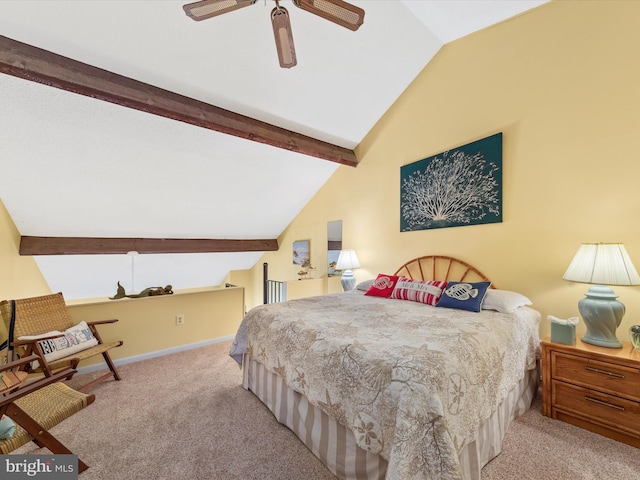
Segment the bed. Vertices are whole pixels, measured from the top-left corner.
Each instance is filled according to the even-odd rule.
[[[540,313],[528,306],[530,301],[518,293],[496,289],[484,274],[466,262],[447,256],[424,256],[405,263],[395,273],[361,285],[353,291],[259,306],[247,313],[238,330],[229,354],[242,365],[244,387],[254,393],[271,411],[279,422],[289,427],[337,477],[347,479],[479,479],[482,467],[500,453],[503,438],[511,421],[527,410],[537,391]],[[449,293],[473,286],[462,295],[488,286],[480,311],[434,306],[435,300],[408,300],[397,294],[401,285],[420,285],[433,293],[434,284]],[[394,278],[393,298],[372,293],[372,283],[382,284],[381,278]]]

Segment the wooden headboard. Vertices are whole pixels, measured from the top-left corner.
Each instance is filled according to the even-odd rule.
[[[416,258],[402,265],[394,274],[399,275],[412,279],[421,280],[469,281],[467,282],[490,281],[489,278],[473,266],[463,261],[453,257],[433,255],[431,256],[424,256]],[[497,288],[492,283],[491,288]]]

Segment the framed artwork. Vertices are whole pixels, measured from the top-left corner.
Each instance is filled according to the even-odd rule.
[[[310,240],[299,240],[293,242],[293,265],[310,265]]]
[[[339,275],[341,271],[335,269],[341,250],[328,250],[328,265],[327,272],[328,276]]]
[[[401,167],[400,210],[400,232],[502,222],[502,132],[494,135]]]

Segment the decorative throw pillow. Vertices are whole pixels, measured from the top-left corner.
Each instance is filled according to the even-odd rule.
[[[60,335],[59,337],[43,340],[38,342],[48,363],[87,349],[98,344],[97,340],[93,335],[90,329],[85,321],[81,321],[76,325],[62,332],[54,331],[35,336],[25,336],[19,337],[19,340],[36,340],[47,336]]]
[[[494,289],[488,289],[482,305],[482,309],[487,310],[494,310],[503,313],[513,313],[517,308],[523,306],[530,305],[533,303],[526,297],[519,293],[511,291]]]
[[[390,297],[400,277],[393,275],[382,274],[378,274],[377,278],[373,282],[371,286],[364,295],[372,296],[376,296],[388,298]]]
[[[447,283],[446,281],[423,281],[406,279],[401,277],[397,283],[391,295],[391,298],[408,300],[427,304],[432,306],[436,305]]]
[[[8,417],[3,414],[0,418],[0,439],[10,439],[13,434],[16,428],[16,424]]]
[[[452,282],[448,283],[442,294],[437,304],[437,307],[445,307],[466,310],[476,312],[480,312],[482,303],[487,291],[492,282]]]

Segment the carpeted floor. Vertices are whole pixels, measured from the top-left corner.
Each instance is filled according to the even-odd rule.
[[[336,479],[289,430],[277,423],[272,415],[253,395],[241,387],[241,370],[227,354],[231,342],[222,343],[123,366],[119,369],[124,380],[120,382],[107,381],[91,390],[96,396],[95,403],[54,428],[53,433],[91,467],[79,477],[83,480],[109,480],[119,478],[130,480],[299,480]],[[606,477],[618,480],[640,480],[640,453],[637,449],[542,416],[538,399],[529,411],[513,423],[507,434],[502,453],[483,469],[482,480],[539,480],[572,479],[599,480]],[[31,444],[20,449],[18,453],[49,453]],[[70,384],[87,380],[79,377]]]

